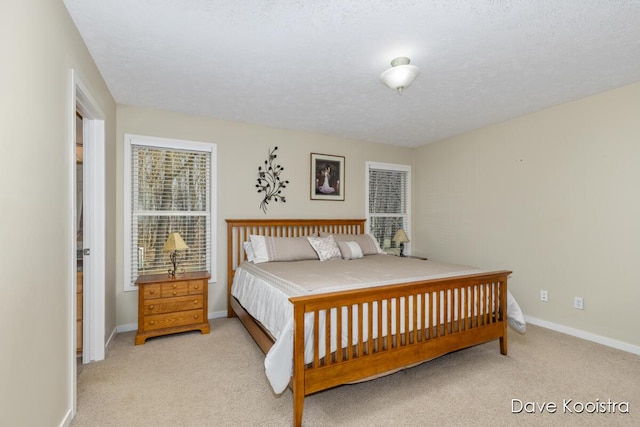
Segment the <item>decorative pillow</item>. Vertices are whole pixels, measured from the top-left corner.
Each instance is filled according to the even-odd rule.
[[[370,255],[379,253],[383,253],[375,237],[371,234],[333,234],[334,239],[338,242],[356,242],[360,247],[362,251],[363,255]],[[330,235],[330,233],[322,232],[321,231],[320,236],[323,237]]]
[[[309,242],[306,237],[275,237],[254,235],[250,235],[251,244],[254,254],[254,264],[265,262],[280,261],[318,260],[318,256],[316,252]]]
[[[326,237],[307,237],[308,241],[316,252],[320,260],[323,261],[341,257],[340,249],[333,237],[330,235]]]
[[[248,262],[253,263],[255,257],[252,245],[250,241],[247,241],[243,243],[243,247],[245,252],[246,258]]]
[[[361,249],[358,243],[354,242],[337,242],[339,248],[343,259],[348,259],[346,260],[363,258],[363,254]]]

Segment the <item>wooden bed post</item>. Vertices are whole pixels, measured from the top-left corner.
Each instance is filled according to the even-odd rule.
[[[508,316],[507,309],[508,302],[507,301],[507,277],[506,275],[500,284],[500,299],[499,304],[501,313],[500,313],[503,326],[502,336],[499,339],[500,347],[500,351],[502,355],[507,355],[507,333],[508,335],[507,326],[508,326],[507,317]]]
[[[231,305],[231,288],[233,281],[233,277],[235,272],[233,250],[234,242],[233,235],[234,231],[233,229],[234,225],[232,221],[227,220],[227,286],[227,318],[236,317],[236,314],[233,309]]]
[[[305,375],[304,354],[304,312],[305,310],[303,305],[294,303],[293,353],[293,376],[292,380],[293,388],[293,426],[298,427],[302,426],[303,409],[305,394],[305,388],[304,379]]]

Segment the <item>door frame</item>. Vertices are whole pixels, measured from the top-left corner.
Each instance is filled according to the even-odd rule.
[[[77,222],[76,205],[76,170],[75,163],[76,149],[76,110],[83,116],[83,165],[83,203],[83,247],[91,249],[91,255],[83,257],[83,363],[103,360],[105,353],[105,265],[106,261],[105,216],[105,131],[104,114],[77,72],[71,68],[70,73],[71,85],[70,107],[68,112],[69,132],[68,157],[70,161],[69,203],[69,236],[70,300],[69,335],[71,339],[69,344],[70,400],[72,404],[72,418],[76,412],[77,385],[76,346],[77,339],[76,332],[77,305],[76,300],[77,283],[76,276],[76,226]]]

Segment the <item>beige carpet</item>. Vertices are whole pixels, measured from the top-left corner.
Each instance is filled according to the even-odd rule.
[[[497,341],[447,355],[415,367],[373,381],[340,387],[306,397],[303,422],[304,426],[510,426],[519,425],[542,426],[593,426],[640,425],[640,357],[534,326],[529,326],[526,336],[510,330],[508,357],[500,355]],[[291,426],[292,397],[288,390],[280,396],[274,395],[263,372],[263,355],[237,319],[215,319],[209,336],[194,332],[148,340],[144,346],[134,346],[134,332],[118,334],[109,347],[104,361],[86,365],[78,377],[77,415],[71,426]],[[557,406],[556,413],[512,413],[512,399],[540,404],[553,401]],[[614,402],[628,402],[628,413],[586,413],[601,401],[610,410],[609,399]],[[569,399],[571,411],[586,406],[582,413],[567,413],[562,402]]]

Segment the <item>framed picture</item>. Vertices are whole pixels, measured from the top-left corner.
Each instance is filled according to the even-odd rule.
[[[311,153],[310,195],[312,200],[329,200],[344,201],[345,177],[345,157],[323,154]]]

